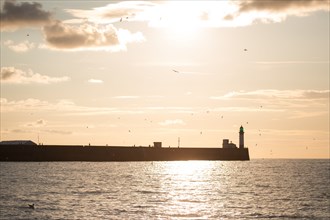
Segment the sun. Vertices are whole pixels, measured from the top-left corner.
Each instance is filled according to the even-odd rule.
[[[173,37],[178,38],[185,38],[189,37],[190,38],[198,33],[198,32],[205,22],[206,12],[202,10],[201,2],[197,1],[189,2],[190,3],[179,1],[175,1],[173,2],[169,2],[166,4],[162,5],[158,9],[154,11],[153,17],[150,21],[149,25],[153,27],[163,28],[167,30]]]

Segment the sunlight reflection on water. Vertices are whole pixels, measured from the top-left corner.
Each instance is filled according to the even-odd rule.
[[[297,218],[326,219],[330,218],[329,209],[329,164],[329,160],[253,160],[248,162],[198,161],[154,162],[98,162],[94,163],[84,162],[0,163],[0,219],[253,219],[257,218],[261,219],[276,218],[283,219]],[[27,204],[36,203],[36,210],[27,209]]]

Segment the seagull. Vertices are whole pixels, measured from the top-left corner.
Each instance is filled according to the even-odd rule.
[[[120,22],[122,22],[122,18],[120,18]]]
[[[174,72],[178,73],[180,72],[174,69],[171,70]]]
[[[35,209],[35,208],[34,204],[28,204],[29,208],[31,209]]]
[[[29,34],[26,35],[29,36]]]
[[[247,51],[246,47],[244,50],[245,51]]]

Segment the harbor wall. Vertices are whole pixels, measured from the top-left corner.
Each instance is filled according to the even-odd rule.
[[[105,146],[92,146],[72,145],[68,146],[62,145],[38,145],[34,146],[22,145],[0,145],[0,161],[165,161],[188,160],[250,160],[248,148],[241,148],[243,149],[236,148],[232,149],[220,148],[165,148],[143,147]]]

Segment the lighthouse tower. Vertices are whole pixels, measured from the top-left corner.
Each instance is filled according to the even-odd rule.
[[[239,136],[239,148],[244,148],[244,130],[242,126],[240,127]]]

